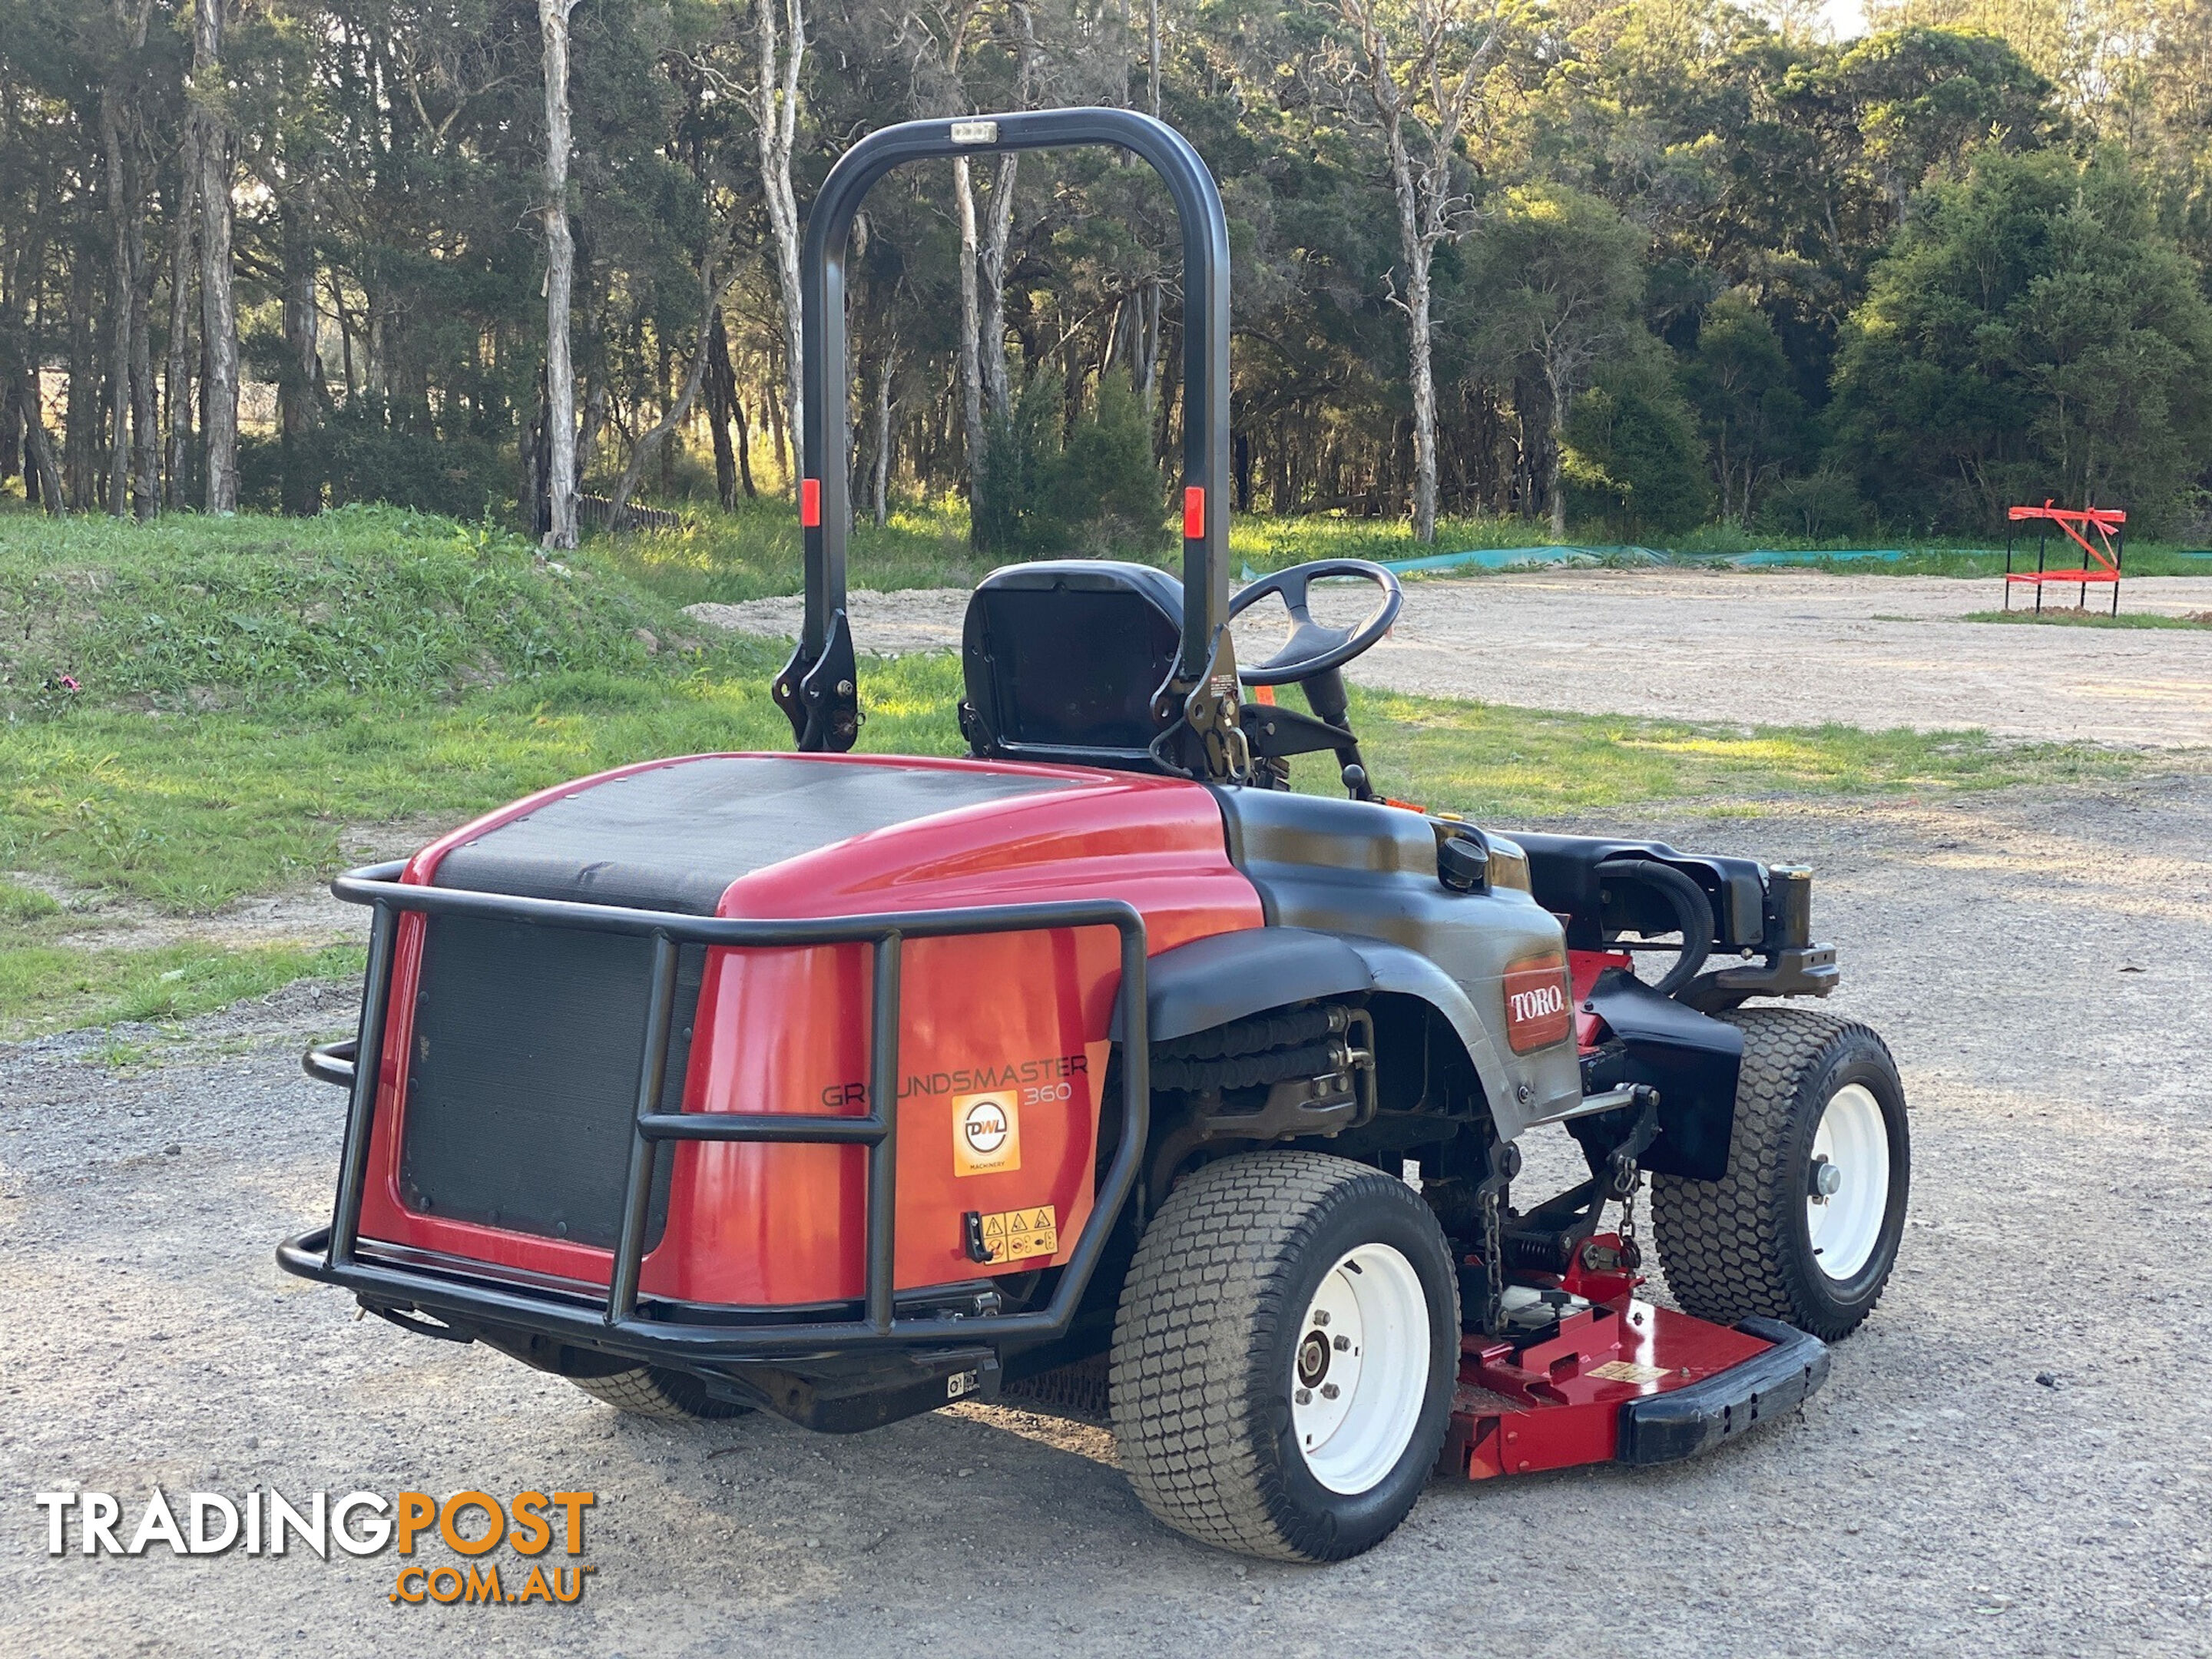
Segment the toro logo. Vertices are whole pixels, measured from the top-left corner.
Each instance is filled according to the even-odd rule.
[[[1018,1115],[1015,1095],[1009,1091],[957,1096],[951,1102],[955,1172],[959,1176],[1017,1170],[1021,1168]]]
[[[1521,960],[1510,966],[1503,980],[1509,1045],[1515,1053],[1523,1053],[1563,1041],[1571,1034],[1572,1019],[1564,961],[1548,954]]]

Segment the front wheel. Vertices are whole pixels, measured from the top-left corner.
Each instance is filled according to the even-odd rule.
[[[1112,1351],[1110,1393],[1120,1457],[1140,1499],[1158,1519],[1200,1541],[1258,1557],[1312,1561],[1343,1559],[1380,1542],[1410,1511],[1437,1456],[1448,1423],[1460,1346],[1457,1291],[1449,1249],[1430,1207],[1404,1183],[1362,1164],[1304,1151],[1272,1151],[1228,1158],[1200,1169],[1177,1186],[1146,1232],[1124,1285]]]
[[[1886,1045],[1866,1026],[1808,1010],[1759,1007],[1717,1014],[1742,1030],[1744,1044],[1728,1167],[1716,1182],[1657,1174],[1652,1181],[1653,1226],[1668,1286],[1686,1312],[1726,1323],[1758,1315],[1777,1317],[1830,1341],[1851,1332],[1870,1314],[1891,1276],[1904,1229],[1909,1188],[1910,1136],[1903,1087]]]

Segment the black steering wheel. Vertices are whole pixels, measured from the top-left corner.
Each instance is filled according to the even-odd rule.
[[[1227,614],[1231,621],[1267,595],[1279,596],[1295,627],[1290,638],[1274,655],[1256,666],[1239,669],[1239,678],[1248,686],[1271,687],[1296,683],[1338,669],[1372,647],[1389,631],[1403,604],[1402,592],[1396,576],[1383,566],[1363,560],[1339,558],[1309,562],[1262,577],[1243,588],[1232,600]],[[1312,581],[1333,577],[1355,577],[1370,582],[1382,591],[1376,605],[1362,621],[1346,629],[1316,623],[1308,609],[1309,586]]]

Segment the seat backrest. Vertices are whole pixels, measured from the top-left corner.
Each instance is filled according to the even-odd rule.
[[[1146,565],[1070,559],[1002,568],[986,577],[972,595],[964,625],[963,728],[976,756],[1066,762],[1150,771],[1161,769],[1149,747],[1163,726],[1152,712],[1152,699],[1174,669],[1182,619],[1182,586],[1174,575]]]

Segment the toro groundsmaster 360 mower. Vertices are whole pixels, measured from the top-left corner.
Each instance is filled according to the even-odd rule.
[[[1341,668],[1385,635],[1401,604],[1389,571],[1337,559],[1268,574],[1231,600],[1227,575],[1229,245],[1216,185],[1191,146],[1160,123],[1121,110],[1066,110],[898,125],[856,143],[824,182],[805,242],[805,634],[775,687],[799,752],[697,756],[631,766],[537,794],[334,887],[374,914],[359,1038],[310,1054],[308,1069],[352,1091],[332,1224],[283,1243],[280,1261],[411,1331],[489,1345],[629,1412],[710,1419],[762,1407],[823,1431],[860,1431],[957,1400],[1103,1384],[1124,1467],[1152,1513],[1197,1540],[1266,1557],[1339,1559],[1384,1538],[1437,1470],[1463,1477],[1687,1457],[1798,1405],[1884,1288],[1905,1218],[1909,1130],[1897,1071],[1871,1030],[1818,1012],[1747,1002],[1826,994],[1838,969],[1810,933],[1808,873],[1642,842],[1502,834],[1378,798],[1348,720]],[[964,628],[966,760],[850,755],[860,712],[844,602],[848,526],[844,254],[855,208],[890,167],[921,158],[1089,143],[1124,146],[1158,169],[1181,215],[1185,266],[1183,580],[1140,565],[1074,560],[1000,568],[976,587]],[[1517,1141],[1552,1124],[1573,1138],[1589,1178],[1523,1207]],[[1229,619],[1269,599],[1288,609],[1288,642],[1256,668],[1235,663]],[[1632,1208],[1648,1173],[1652,1237],[1679,1312],[1642,1299]],[[1380,590],[1357,626],[1315,620],[1309,584],[1350,576]],[[1290,792],[1289,760],[1333,757],[1346,799]],[[1635,957],[1673,939],[1671,966],[1647,983]],[[1247,693],[1297,685],[1310,714]]]

